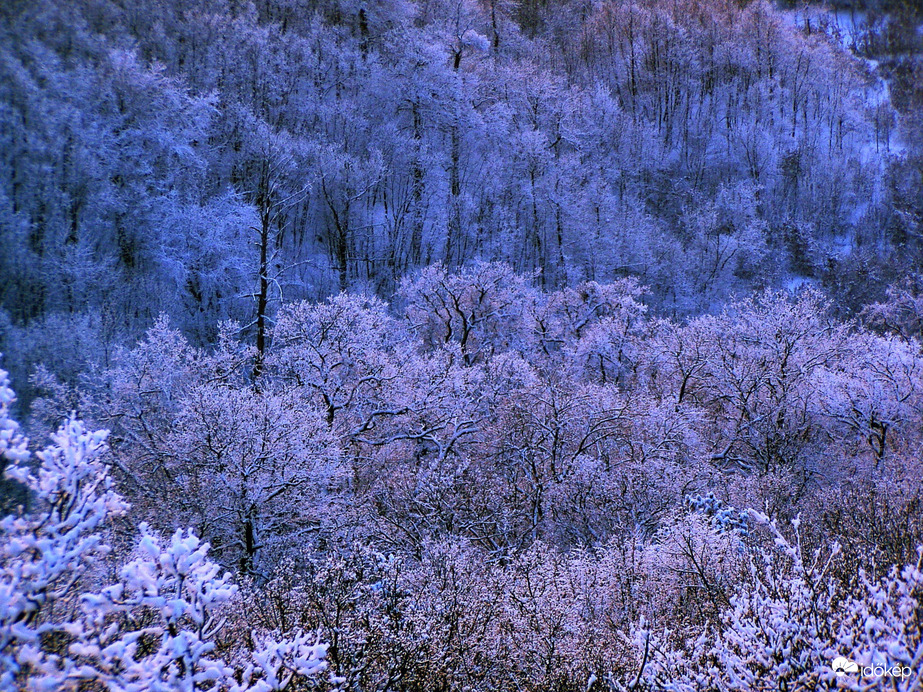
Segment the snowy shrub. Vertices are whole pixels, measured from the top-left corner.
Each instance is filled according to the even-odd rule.
[[[312,678],[325,669],[326,646],[302,632],[287,639],[264,634],[243,671],[236,671],[215,653],[215,638],[224,623],[219,613],[237,594],[230,575],[208,558],[208,546],[190,531],[177,531],[167,544],[143,522],[134,558],[120,568],[117,582],[100,588],[105,579],[104,564],[111,551],[107,541],[107,523],[129,507],[115,490],[105,460],[107,431],[90,432],[72,416],[52,438],[51,444],[35,454],[41,463],[31,470],[27,444],[8,412],[14,398],[4,371],[0,370],[0,450],[8,463],[6,474],[29,488],[31,511],[8,516],[0,522],[0,686],[39,691],[79,689],[94,682],[109,690],[134,690],[138,692],[197,691],[267,692],[286,689],[295,677]]]

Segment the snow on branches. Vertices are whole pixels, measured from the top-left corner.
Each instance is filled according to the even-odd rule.
[[[231,665],[218,654],[216,638],[223,625],[222,611],[238,593],[229,575],[208,558],[209,546],[189,530],[176,532],[167,542],[143,522],[133,559],[119,569],[117,582],[101,588],[111,548],[107,542],[108,522],[126,512],[129,506],[115,490],[105,461],[107,431],[90,432],[72,415],[52,437],[51,444],[35,454],[41,464],[31,469],[27,444],[8,412],[14,398],[4,371],[0,370],[0,423],[7,476],[28,487],[31,511],[20,511],[0,521],[0,688],[44,691],[78,689],[95,684],[111,690],[138,692],[196,691],[267,692],[286,690],[295,678],[313,678],[325,669],[326,646],[305,632],[284,639],[267,632],[259,635],[256,650],[242,654],[249,659],[242,665]]]

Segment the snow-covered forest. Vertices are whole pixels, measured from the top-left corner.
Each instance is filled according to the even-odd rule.
[[[0,5],[0,606],[0,690],[118,692],[400,692],[694,692],[923,690],[923,8],[904,0],[810,4],[759,0],[8,0]]]

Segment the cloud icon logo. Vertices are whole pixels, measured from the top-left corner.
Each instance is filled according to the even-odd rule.
[[[837,676],[843,676],[850,673],[859,673],[859,667],[857,663],[844,657],[841,656],[834,659],[831,666]]]

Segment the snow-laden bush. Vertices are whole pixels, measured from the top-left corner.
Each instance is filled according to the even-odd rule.
[[[114,488],[105,461],[107,431],[90,432],[72,416],[52,437],[51,444],[35,454],[40,465],[30,468],[28,443],[8,413],[14,400],[5,371],[0,370],[0,453],[7,462],[6,475],[24,484],[30,492],[31,511],[21,511],[0,521],[0,688],[42,691],[75,690],[99,685],[108,690],[139,692],[195,691],[264,692],[287,689],[295,678],[312,678],[325,669],[326,645],[302,631],[281,639],[268,632],[257,636],[257,645],[243,665],[232,666],[217,654],[215,638],[222,626],[221,610],[238,592],[229,575],[207,557],[209,546],[189,531],[178,531],[166,542],[143,522],[133,559],[120,568],[117,582],[100,589],[101,567],[112,550],[106,541],[106,522],[129,508]]]
[[[768,541],[753,545],[750,560],[750,579],[742,584],[722,614],[720,626],[679,634],[645,627],[643,623],[631,633],[639,672],[630,686],[612,682],[609,689],[656,690],[667,692],[691,692],[698,690],[745,692],[757,689],[800,690],[846,689],[857,691],[886,689],[902,692],[919,689],[923,675],[923,547],[916,564],[893,568],[878,580],[862,573],[856,585],[844,584],[832,568],[842,554],[838,545],[811,551],[804,547],[798,520],[793,522],[794,540],[787,538],[776,523],[753,509],[745,512],[756,531],[761,529]],[[839,675],[833,668],[834,658],[843,657],[855,663],[858,671]]]

